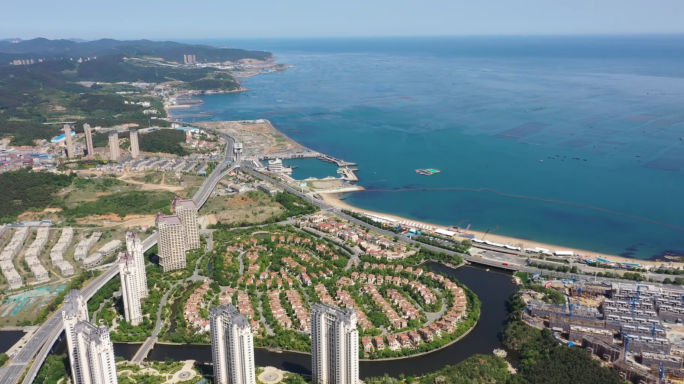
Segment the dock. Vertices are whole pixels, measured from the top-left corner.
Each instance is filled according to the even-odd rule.
[[[346,167],[342,169],[342,178],[345,180],[350,181],[354,181],[354,182],[359,180],[357,176],[355,175],[354,171],[358,171],[358,169],[354,168],[346,168]]]
[[[343,160],[335,158],[331,156],[313,151],[308,151],[306,152],[295,152],[277,153],[265,154],[259,157],[260,160],[270,160],[278,158],[281,159],[311,158],[316,158],[323,161],[327,162],[334,163],[339,167],[355,166],[358,164],[351,162],[347,162]]]
[[[335,158],[331,156],[323,154],[319,154],[318,158],[321,160],[328,162],[331,162],[336,164],[340,167],[353,166],[357,165],[356,163],[348,162],[346,162],[340,159]]]

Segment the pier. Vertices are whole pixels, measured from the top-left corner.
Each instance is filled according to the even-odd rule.
[[[343,160],[335,158],[331,156],[323,154],[319,154],[318,158],[321,160],[328,162],[336,163],[339,167],[353,166],[357,165],[356,163],[348,162],[343,161]]]
[[[308,158],[317,158],[323,161],[334,163],[340,167],[353,166],[358,164],[351,162],[347,162],[343,160],[335,158],[331,156],[313,151],[309,151],[307,152],[293,152],[277,153],[265,154],[260,156],[260,160],[266,160],[278,158],[283,159]]]
[[[342,173],[343,179],[344,179],[348,181],[358,181],[358,177],[355,175],[354,171],[358,171],[358,169],[354,168],[346,168],[342,169]]]

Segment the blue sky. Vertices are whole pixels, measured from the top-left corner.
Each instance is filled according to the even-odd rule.
[[[343,0],[339,1],[321,0],[226,0],[218,1],[196,0],[127,0],[105,1],[81,0],[23,0],[3,2],[0,37],[96,38],[230,38],[289,37],[465,35],[542,35],[684,33],[684,0]]]

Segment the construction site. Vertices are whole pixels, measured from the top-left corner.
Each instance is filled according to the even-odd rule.
[[[684,382],[684,368],[682,364],[684,353],[684,289],[677,287],[661,287],[653,285],[629,283],[585,283],[574,281],[543,281],[535,274],[534,279],[546,288],[559,291],[566,296],[566,305],[548,304],[544,302],[544,294],[530,290],[521,291],[522,298],[528,305],[523,314],[523,320],[536,328],[548,327],[557,339],[571,346],[584,348],[611,367],[624,379],[636,384],[655,384]]]

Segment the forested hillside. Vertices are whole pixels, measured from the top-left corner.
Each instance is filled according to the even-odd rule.
[[[56,193],[72,183],[73,176],[68,176],[49,173],[36,173],[25,171],[10,172],[0,173],[0,186],[2,186],[2,193],[0,193],[0,222],[4,223],[16,220],[18,215],[28,210],[40,210],[52,204]]]
[[[189,153],[180,145],[185,142],[185,132],[181,130],[167,129],[155,131],[143,135],[139,135],[139,146],[141,151],[153,153],[165,153],[174,154],[180,156],[184,156]]]
[[[112,84],[120,82],[135,82],[158,83],[172,81],[183,81],[178,87],[201,90],[234,90],[239,88],[239,84],[230,74],[207,68],[178,68],[159,66],[146,66],[119,56],[111,56],[81,63],[66,60],[50,61],[27,66],[0,67],[0,138],[13,137],[12,145],[33,145],[36,139],[49,139],[59,134],[60,126],[46,126],[42,123],[53,121],[76,121],[77,132],[81,131],[83,123],[104,127],[127,123],[134,123],[144,127],[150,125],[150,116],[144,114],[143,106],[123,103],[131,98],[114,93],[120,89],[138,91],[135,87]],[[155,117],[166,117],[161,100],[147,98],[158,112]],[[78,81],[97,81],[111,84],[84,87]],[[165,127],[169,125],[166,121],[156,119],[154,125]]]

